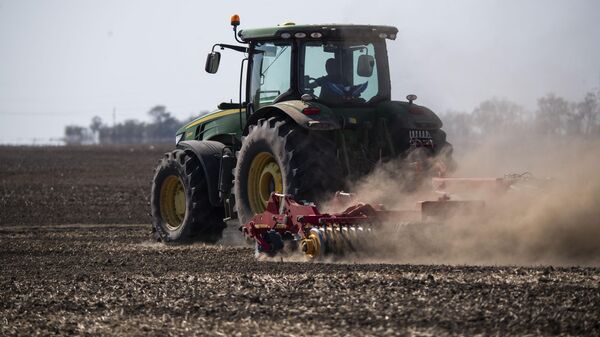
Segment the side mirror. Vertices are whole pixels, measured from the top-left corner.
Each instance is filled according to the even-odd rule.
[[[211,73],[209,74],[214,74],[218,71],[221,55],[219,52],[212,52],[208,54],[206,61],[205,68],[206,72]]]
[[[357,70],[357,74],[362,77],[370,77],[372,76],[375,63],[374,57],[371,55],[360,55],[358,59]]]

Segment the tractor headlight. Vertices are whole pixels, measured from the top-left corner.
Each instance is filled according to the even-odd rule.
[[[185,133],[181,133],[181,134],[176,135],[176,145],[182,140]]]

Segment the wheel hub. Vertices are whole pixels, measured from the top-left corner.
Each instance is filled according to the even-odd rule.
[[[318,257],[321,255],[322,245],[322,236],[318,229],[312,229],[307,237],[301,241],[301,249],[308,258],[313,259]]]
[[[255,213],[260,213],[264,211],[270,196],[272,192],[279,193],[283,193],[283,177],[279,166],[272,155],[266,152],[260,152],[253,160],[250,166],[248,185],[248,195],[251,209]]]
[[[167,228],[170,230],[177,230],[182,225],[186,210],[186,199],[183,185],[179,177],[175,176],[169,176],[164,181],[161,187],[160,198],[160,209],[163,219],[166,223]]]

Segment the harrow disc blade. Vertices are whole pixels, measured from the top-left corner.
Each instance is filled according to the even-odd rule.
[[[312,259],[322,258],[327,256],[340,257],[352,253],[357,253],[368,247],[373,240],[372,230],[358,226],[347,227],[329,226],[322,228],[312,228],[306,238],[301,243],[302,250],[307,258]]]

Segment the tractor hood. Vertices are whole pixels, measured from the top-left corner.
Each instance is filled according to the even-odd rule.
[[[412,103],[397,101],[392,101],[379,104],[376,109],[377,116],[390,118],[397,125],[402,125],[403,128],[410,129],[430,130],[439,129],[442,127],[442,122],[438,116],[432,111],[426,107]]]

